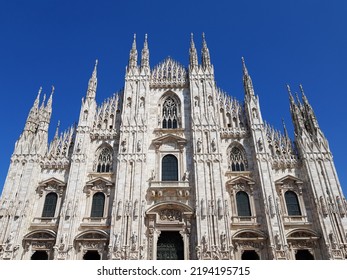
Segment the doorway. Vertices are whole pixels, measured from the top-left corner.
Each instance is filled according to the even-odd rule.
[[[31,260],[48,260],[48,253],[45,251],[37,251],[31,256]]]
[[[89,250],[84,254],[83,259],[84,260],[100,260],[101,258],[100,259],[100,255],[97,251],[93,250]]]
[[[179,233],[178,231],[162,231],[158,239],[157,246],[157,260],[184,260],[184,246],[182,237]]]
[[[310,250],[304,249],[300,249],[302,250],[297,250],[297,251],[295,255],[295,259],[298,260],[314,260],[314,259],[313,255],[308,251]]]
[[[242,254],[241,259],[244,260],[258,260],[260,259],[258,254],[253,250],[245,250]]]

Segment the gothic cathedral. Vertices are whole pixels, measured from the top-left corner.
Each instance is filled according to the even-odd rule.
[[[148,42],[146,35],[139,62],[135,36],[126,70],[124,89],[98,105],[95,100],[97,87],[97,61],[90,79],[86,95],[82,102],[78,124],[60,133],[59,125],[51,142],[47,137],[52,111],[53,89],[48,101],[40,99],[41,89],[28,115],[24,129],[15,146],[0,202],[0,259],[19,260],[87,260],[91,259],[112,260],[140,259],[153,260],[196,260],[343,259],[347,259],[347,205],[337,175],[328,142],[320,128],[313,110],[301,86],[301,97],[293,97],[288,86],[290,108],[295,134],[294,142],[289,138],[286,128],[281,133],[263,121],[258,97],[255,93],[244,59],[242,59],[243,73],[244,101],[240,102],[217,88],[207,43],[203,36],[200,62],[192,35],[189,52],[189,64],[187,68],[169,57],[153,68],[150,67]]]

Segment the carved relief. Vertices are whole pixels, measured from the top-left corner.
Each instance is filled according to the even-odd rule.
[[[166,209],[159,212],[159,216],[161,221],[170,221],[168,222],[177,221],[182,221],[182,213],[180,211],[173,209]]]

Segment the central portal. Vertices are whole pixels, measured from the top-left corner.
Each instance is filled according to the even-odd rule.
[[[184,247],[182,238],[178,231],[161,231],[161,233],[158,239],[157,248],[157,260],[184,260],[184,251],[183,249]]]

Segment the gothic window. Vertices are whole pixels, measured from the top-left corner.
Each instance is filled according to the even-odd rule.
[[[247,193],[243,191],[239,191],[236,195],[236,200],[238,216],[248,217],[251,216],[251,211],[250,206],[249,197]]]
[[[167,155],[163,157],[162,162],[162,181],[178,181],[178,162],[177,158],[173,155]]]
[[[102,173],[107,172],[111,172],[112,170],[113,157],[112,154],[112,149],[108,148],[109,147],[105,147],[100,150],[100,151],[97,158],[96,172]]]
[[[169,129],[176,129],[178,126],[178,105],[176,101],[171,97],[167,97],[164,102],[162,108],[162,128]]]
[[[92,203],[91,216],[92,217],[103,217],[104,213],[105,197],[104,193],[98,192],[93,195]]]
[[[58,197],[56,193],[51,192],[46,195],[43,209],[42,213],[42,217],[54,217],[55,215],[55,213],[57,202]]]
[[[289,216],[301,216],[301,212],[298,198],[295,192],[291,191],[287,191],[285,194],[285,200],[287,208],[287,212]]]
[[[241,150],[241,149],[237,147],[234,147],[231,149],[230,156],[231,170],[234,171],[245,171],[247,166],[247,162],[245,156],[245,155]]]

